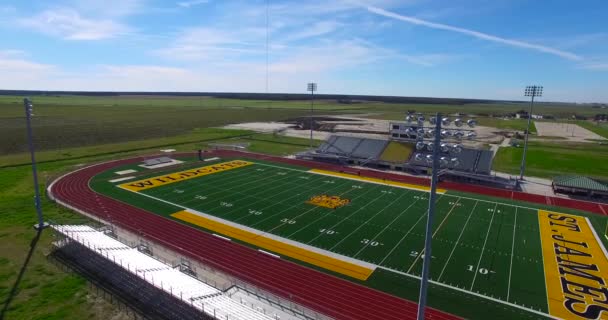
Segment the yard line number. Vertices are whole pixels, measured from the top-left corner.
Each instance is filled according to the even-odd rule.
[[[291,225],[296,224],[297,221],[295,220],[290,219],[286,218],[284,218],[280,220],[283,223],[289,224]]]
[[[360,243],[374,247],[380,246],[385,244],[380,242],[371,240],[366,238],[363,238]]]
[[[481,274],[485,275],[489,273],[495,273],[495,271],[489,270],[486,268],[480,267],[477,271]],[[474,272],[475,267],[472,265],[468,265],[467,267],[467,271]]]

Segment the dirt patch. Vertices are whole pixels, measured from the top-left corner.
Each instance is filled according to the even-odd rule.
[[[540,122],[536,121],[535,124],[537,131],[538,137],[561,137],[569,141],[582,142],[589,142],[588,139],[603,140],[603,138],[595,133],[582,127],[578,125],[574,124],[551,122]]]

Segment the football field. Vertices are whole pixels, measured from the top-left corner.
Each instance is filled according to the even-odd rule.
[[[266,253],[293,260],[364,284],[371,281],[377,272],[387,272],[399,277],[415,279],[420,276],[424,254],[424,237],[429,195],[427,187],[358,176],[355,171],[348,173],[333,172],[244,159],[222,159],[180,172],[170,171],[134,181],[113,183],[112,187],[138,202],[162,203],[169,218],[201,228],[218,236],[250,245]],[[564,280],[577,282],[557,272],[564,265],[557,247],[566,248],[569,263],[585,263],[575,259],[574,248],[567,244],[586,242],[586,252],[598,266],[608,265],[605,249],[589,220],[583,216],[546,211],[527,206],[453,194],[446,190],[439,190],[433,226],[431,281],[436,287],[485,300],[496,307],[518,309],[539,316],[550,314],[567,318],[586,311],[593,302],[585,296],[569,310],[563,302],[569,297],[559,289]],[[587,268],[583,272],[590,276],[608,279],[600,270],[595,274]],[[565,265],[579,272],[583,269]],[[382,285],[373,284],[381,291]]]

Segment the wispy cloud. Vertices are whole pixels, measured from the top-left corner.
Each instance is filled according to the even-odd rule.
[[[179,7],[188,8],[199,5],[208,3],[210,1],[208,0],[193,0],[189,1],[185,1],[179,2],[177,4]]]
[[[598,63],[593,63],[583,64],[581,67],[581,69],[589,70],[594,71],[608,71],[608,62],[596,62]]]
[[[374,14],[398,20],[416,25],[463,34],[479,39],[499,43],[510,46],[533,50],[558,56],[569,60],[582,61],[583,57],[570,52],[546,46],[520,41],[501,37],[473,30],[429,21],[410,16],[403,15],[373,6],[364,6],[366,10]]]
[[[32,17],[19,19],[17,23],[22,26],[39,32],[69,40],[98,40],[112,38],[130,32],[131,28],[118,22],[108,19],[93,19],[84,17],[78,12],[72,9],[65,8],[61,9],[47,10]]]
[[[301,31],[295,32],[290,34],[282,40],[287,42],[292,41],[300,40],[308,38],[321,36],[326,35],[335,31],[344,24],[332,20],[327,21],[318,21],[314,23],[310,26]]]
[[[7,50],[0,50],[0,70],[4,73],[23,73],[25,74],[33,72],[35,73],[46,72],[54,70],[55,68],[54,66],[30,61],[25,58],[26,54],[24,51],[18,50],[14,50],[11,49]]]

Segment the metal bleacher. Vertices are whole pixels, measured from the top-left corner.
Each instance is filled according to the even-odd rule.
[[[197,309],[200,313],[198,318],[230,319],[235,320],[268,320],[276,318],[233,300],[222,291],[204,283],[197,279],[183,273],[178,270],[116,240],[88,226],[74,225],[55,225],[51,227],[64,236],[65,240],[62,246],[69,246],[75,243],[87,248],[90,253],[84,258],[88,260],[101,258],[109,261],[120,270],[123,278],[129,275],[134,279],[138,279],[146,285],[151,286],[178,301],[182,301],[185,307]]]
[[[388,143],[388,140],[373,139],[342,136],[332,136],[315,151],[319,154],[324,154],[351,158],[364,159],[375,159],[380,155]]]

